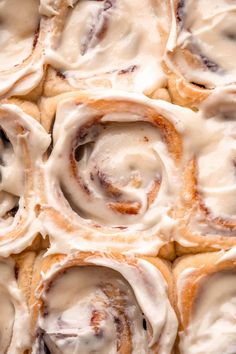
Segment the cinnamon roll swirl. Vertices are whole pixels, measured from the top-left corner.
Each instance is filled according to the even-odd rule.
[[[179,333],[179,354],[201,354],[205,353],[212,354],[231,354],[236,352],[236,324],[235,320],[236,304],[236,284],[235,280],[236,274],[236,262],[222,259],[222,252],[190,256],[186,256],[177,260],[174,270],[174,274],[176,290],[176,301],[180,324]]]
[[[176,216],[179,220],[178,232],[176,233],[175,238],[178,242],[177,251],[181,253],[205,251],[215,249],[228,249],[236,244],[236,177],[235,172],[236,150],[236,87],[228,87],[230,88],[217,89],[201,107],[200,111],[196,115],[195,124],[188,128],[186,146],[186,150],[189,154],[189,161],[183,170],[183,186],[181,191],[180,202],[178,206]],[[188,140],[191,140],[190,145]]]
[[[33,347],[33,354],[80,353],[84,354],[93,352],[100,353],[153,353],[166,354],[171,353],[175,339],[177,327],[177,320],[168,298],[168,291],[171,298],[171,276],[167,265],[159,259],[144,259],[124,256],[116,254],[86,253],[81,252],[69,256],[57,255],[47,257],[42,260],[42,266],[37,272],[41,272],[41,279],[36,291],[36,300],[33,310],[33,319],[36,337]]]
[[[177,120],[171,112],[174,106],[166,102],[151,100],[141,95],[107,91],[94,93],[76,94],[70,96],[59,96],[57,105],[53,100],[56,116],[53,131],[53,149],[45,167],[45,186],[42,195],[40,219],[46,231],[49,235],[53,252],[68,252],[75,249],[84,250],[109,250],[156,255],[164,245],[168,246],[164,253],[166,257],[173,257],[173,251],[170,247],[171,236],[175,222],[171,216],[180,185],[182,150],[182,142]],[[49,112],[49,101],[45,102]]]
[[[27,114],[17,105],[6,103],[1,103],[0,106],[0,201],[0,256],[7,256],[12,253],[17,253],[31,244],[37,234],[40,230],[40,223],[36,220],[37,204],[37,197],[38,179],[36,171],[42,162],[42,156],[50,142],[50,138],[38,122],[33,118]]]
[[[39,89],[44,73],[44,60],[43,49],[47,31],[47,21],[46,17],[42,17],[39,12],[40,0],[1,0],[0,5],[0,45],[1,49],[0,54],[0,96],[5,97],[23,95],[29,94],[34,89],[38,88],[34,94],[39,94]]]
[[[24,354],[26,350],[31,347],[30,328],[30,319],[25,299],[21,290],[21,283],[19,283],[15,273],[16,269],[13,259],[8,259],[0,258],[0,271],[1,275],[0,280],[0,314],[1,312],[0,321],[0,343],[1,353],[6,354]]]
[[[96,87],[123,89],[130,91],[144,92],[150,96],[157,89],[166,85],[166,80],[161,65],[161,57],[163,53],[169,30],[170,6],[169,1],[149,0],[138,0],[134,2],[126,0],[106,0],[100,1],[96,0],[68,1],[50,1],[44,0],[43,5],[45,13],[55,14],[51,23],[51,39],[46,51],[46,60],[55,70],[49,69],[45,87],[45,95],[50,96],[76,89],[98,88]]]
[[[235,42],[236,38],[235,24],[236,16],[236,5],[234,0],[202,0],[198,1],[190,0],[173,0],[173,11],[172,28],[167,47],[165,58],[165,63],[169,69],[170,79],[169,86],[174,102],[179,104],[195,106],[208,95],[210,90],[220,86],[229,85],[236,82],[236,66],[235,62],[236,48]]]

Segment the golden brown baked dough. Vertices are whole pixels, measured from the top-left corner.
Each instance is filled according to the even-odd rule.
[[[46,51],[46,62],[50,65],[44,87],[44,96],[52,96],[77,89],[106,88],[124,89],[128,91],[143,92],[150,96],[156,95],[157,89],[166,87],[166,79],[160,63],[170,28],[170,2],[157,0],[138,0],[134,3],[126,0],[84,1],[76,1],[72,3],[65,0],[51,3],[51,12],[56,13],[51,22],[51,34],[49,46]]]
[[[39,0],[26,1],[10,0],[11,1],[2,0],[0,7],[0,42],[1,46],[0,63],[0,97],[22,96],[26,99],[36,100],[42,91],[42,86],[45,73],[44,52],[47,33],[50,19],[45,16],[42,17],[39,12]]]
[[[15,261],[11,258],[0,258],[0,270],[1,274],[0,285],[0,309],[1,313],[0,320],[0,345],[2,353],[11,354],[24,354],[29,352],[26,350],[31,348],[32,340],[30,333],[30,319],[29,310],[27,306],[27,299],[30,294],[31,285],[32,265],[34,257],[33,254],[27,253],[22,255]]]
[[[39,114],[38,110],[33,103],[23,101],[21,100],[11,99],[0,103],[1,149],[0,153],[1,161],[1,190],[0,194],[1,200],[0,244],[0,254],[5,257],[13,253],[17,253],[28,247],[37,235],[40,230],[40,225],[36,219],[37,191],[39,185],[38,178],[38,169],[41,162],[42,164],[42,156],[50,143],[50,139],[42,127],[32,116],[39,118]]]
[[[60,350],[65,354],[75,350],[87,353],[94,349],[99,352],[106,348],[123,354],[136,353],[138,349],[145,353],[171,353],[174,341],[177,322],[170,304],[173,295],[172,280],[169,265],[157,258],[142,258],[123,256],[119,254],[113,254],[94,252],[79,252],[69,256],[63,255],[49,256],[43,259],[41,264],[36,270],[35,284],[36,294],[33,309],[33,320],[36,336],[36,340],[32,350],[35,354],[40,349],[42,354],[49,351],[53,354]],[[168,291],[170,300],[168,300],[167,292]],[[155,312],[158,319],[155,318]]]
[[[235,125],[236,92],[235,85],[223,88],[217,88],[201,106],[197,115],[199,119],[195,124],[194,128],[195,134],[191,137],[199,144],[197,150],[191,155],[191,146],[188,147],[187,151],[192,157],[183,170],[183,185],[180,191],[180,202],[177,207],[176,216],[179,220],[177,242],[177,254],[203,252],[221,249],[229,249],[236,245],[236,208],[235,199],[236,195],[235,180]],[[199,118],[204,117],[202,122]]]
[[[179,258],[175,261],[173,271],[175,283],[176,301],[176,310],[179,320],[179,337],[180,341],[178,351],[181,354],[190,354],[194,353],[199,354],[205,352],[212,354],[231,352],[236,345],[234,333],[236,329],[234,319],[236,288],[235,284],[236,268],[235,260],[226,260],[222,252],[212,252],[190,256],[186,256]]]
[[[169,78],[168,85],[173,102],[182,105],[196,108],[215,88],[234,84],[236,82],[235,47],[235,40],[234,25],[236,17],[235,6],[233,2],[224,0],[220,1],[202,0],[197,1],[191,0],[173,0],[172,5],[172,25],[164,59],[164,66]]]
[[[69,93],[41,100],[42,123],[46,129],[50,130],[54,121],[52,150],[45,167],[45,184],[42,190],[40,219],[50,237],[51,245],[55,252],[60,252],[63,243],[63,252],[67,252],[71,249],[127,251],[151,255],[158,254],[170,259],[174,257],[173,243],[171,237],[173,221],[170,216],[175,203],[175,192],[170,185],[172,176],[175,184],[179,174],[175,172],[180,166],[182,147],[181,138],[173,123],[158,105],[142,96],[107,91],[99,92]],[[121,169],[123,177],[119,174]]]

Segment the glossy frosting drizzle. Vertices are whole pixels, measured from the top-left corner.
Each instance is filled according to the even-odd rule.
[[[87,258],[85,262],[94,266],[73,266],[63,271],[63,263],[56,265],[43,277],[44,289],[41,295],[47,313],[39,317],[38,326],[40,327],[38,340],[34,347],[34,353],[42,354],[46,352],[43,348],[42,341],[51,354],[57,354],[62,352],[66,354],[89,353],[93,352],[106,354],[119,353],[156,353],[157,342],[159,346],[159,354],[167,354],[171,352],[176,333],[177,325],[176,317],[167,297],[165,282],[161,274],[154,266],[143,260],[123,262],[110,258],[94,256]]]
[[[124,88],[130,90],[151,92],[157,87],[163,85],[165,78],[160,65],[160,61],[163,50],[159,30],[166,31],[168,6],[164,2],[161,7],[150,0],[136,0],[135,4],[127,0],[114,0],[94,1],[83,0],[74,2],[74,7],[67,10],[67,15],[61,36],[57,35],[52,41],[49,49],[46,53],[46,60],[64,74],[71,85],[75,87],[81,87],[86,82],[86,88],[97,86],[99,79],[103,80],[102,87]],[[45,11],[55,13],[57,7],[55,3],[46,1],[44,5]],[[71,1],[67,4],[73,5]]]
[[[235,273],[223,272],[208,277],[204,280],[198,292],[197,298],[197,302],[190,319],[190,323],[185,332],[180,333],[180,354],[203,354],[207,353],[212,354],[233,354],[236,350],[236,340],[235,336],[236,326],[235,320],[236,308],[236,296]],[[184,283],[185,274],[183,274],[179,281]],[[178,288],[181,292],[181,287],[179,283]]]
[[[234,0],[201,0],[197,1],[193,0],[184,0],[182,1],[177,1],[176,18],[177,23],[172,25],[172,33],[169,39],[168,50],[173,59],[167,61],[172,70],[181,74],[190,82],[204,85],[208,88],[212,88],[219,86],[236,82],[236,65],[234,59],[236,55],[236,32],[235,28],[236,14],[236,4]],[[190,57],[189,52],[194,57]]]
[[[30,346],[29,325],[29,317],[26,304],[22,295],[17,285],[14,274],[14,266],[13,261],[0,258],[0,271],[1,275],[0,282],[0,310],[1,314],[0,325],[0,343],[1,353],[8,354],[22,354]]]

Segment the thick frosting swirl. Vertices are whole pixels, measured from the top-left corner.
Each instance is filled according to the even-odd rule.
[[[235,149],[234,88],[229,89],[217,89],[197,112],[162,101],[151,100],[136,94],[125,94],[118,92],[86,93],[84,97],[62,99],[58,106],[53,134],[54,148],[45,168],[45,191],[41,216],[46,231],[50,234],[53,252],[67,252],[72,249],[89,249],[86,247],[109,249],[155,254],[164,243],[174,238],[184,246],[194,246],[199,242],[199,236],[208,240],[208,235],[216,247],[224,247],[224,238],[219,243],[218,236],[235,236],[235,175],[234,171]]]
[[[189,246],[190,238],[194,247],[196,242],[199,242],[198,236],[203,237],[201,242],[204,242],[204,237],[208,236],[212,237],[210,243],[215,247],[222,247],[226,246],[224,239],[219,240],[217,236],[236,236],[236,208],[235,204],[236,192],[235,167],[236,148],[235,133],[236,126],[235,115],[235,87],[229,88],[217,89],[201,107],[199,113],[194,113],[195,117],[195,123],[188,118],[185,123],[185,131],[184,136],[185,146],[185,150],[191,161],[185,168],[184,179],[184,185],[182,191],[180,208],[176,215],[180,220],[180,228],[176,239],[183,245]],[[184,241],[185,236],[188,240]]]
[[[30,347],[29,324],[29,316],[26,304],[22,294],[17,285],[14,273],[14,262],[9,259],[4,259],[0,258],[0,271],[1,275],[0,282],[0,310],[1,314],[0,325],[0,343],[1,353],[10,354],[23,354],[26,349]]]
[[[51,43],[46,53],[46,61],[60,71],[74,88],[90,88],[100,86],[104,87],[123,88],[127,90],[150,93],[164,84],[165,78],[160,63],[163,50],[163,41],[168,31],[169,3],[149,0],[137,0],[133,3],[127,0],[115,0],[93,1],[84,0],[80,1],[68,1],[68,5],[74,7],[60,6],[54,1],[44,1],[43,9],[47,13],[58,14],[53,22],[55,36],[51,38]],[[61,20],[65,21],[61,32]],[[65,15],[60,13],[64,11]]]
[[[199,288],[197,296],[197,303],[192,312],[189,325],[185,331],[180,333],[180,354],[203,354],[207,353],[212,354],[233,354],[236,350],[236,341],[235,336],[236,326],[235,321],[236,299],[235,272],[220,272],[205,278]],[[181,290],[184,284],[185,280],[194,269],[188,269],[182,273],[177,285],[179,293],[179,298],[181,295]]]
[[[65,100],[59,103],[53,133],[54,148],[45,167],[45,194],[42,201],[42,213],[40,217],[46,230],[51,238],[53,251],[66,252],[72,249],[109,249],[134,250],[138,252],[155,254],[160,247],[168,241],[175,222],[170,216],[176,196],[179,179],[178,165],[181,157],[181,140],[174,126],[175,119],[171,115],[167,117],[160,115],[165,112],[165,102],[156,103],[142,96],[125,94],[120,92],[111,93],[105,92],[97,95],[93,92],[88,98],[74,98]],[[65,240],[65,232],[68,236]]]
[[[29,245],[37,233],[40,229],[40,223],[36,220],[35,207],[37,203],[36,188],[38,188],[38,177],[35,169],[42,163],[42,156],[50,142],[50,139],[39,123],[31,117],[23,112],[18,106],[11,104],[0,104],[0,124],[1,128],[0,151],[0,172],[1,176],[0,187],[0,198],[1,202],[0,209],[0,255],[7,256],[12,252],[17,253]]]
[[[43,354],[47,352],[53,354],[62,353],[90,353],[94,350],[98,353],[156,353],[165,354],[171,353],[176,334],[177,326],[176,317],[167,297],[166,284],[162,275],[156,267],[145,260],[112,256],[104,255],[96,255],[86,258],[83,263],[72,259],[72,265],[69,257],[56,264],[43,276],[40,296],[43,306],[37,325],[38,329],[38,336],[33,352]]]
[[[236,19],[236,5],[234,0],[202,0],[198,1],[190,0],[174,1],[174,10],[176,18],[173,22],[172,29],[167,48],[167,63],[171,70],[182,76],[189,82],[203,85],[208,88],[236,83],[236,65],[234,60],[236,53],[236,47],[235,43],[236,33],[234,24]]]

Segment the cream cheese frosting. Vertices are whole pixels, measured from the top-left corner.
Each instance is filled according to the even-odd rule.
[[[184,77],[187,81],[205,86],[209,88],[235,83],[236,81],[236,67],[235,63],[236,47],[235,41],[236,35],[235,27],[236,13],[236,8],[235,1],[229,0],[203,0],[197,1],[191,0],[175,1],[176,8],[175,13],[176,19],[173,18],[171,34],[168,43],[166,61],[171,70]],[[189,51],[193,57],[190,59]]]
[[[0,60],[0,95],[3,96],[17,95],[18,94],[22,95],[27,93],[35,87],[40,81],[43,75],[43,56],[39,48],[44,25],[44,20],[42,20],[37,41],[36,40],[36,32],[38,31],[40,22],[40,15],[38,11],[39,4],[39,0],[25,0],[21,1],[13,0],[1,0],[0,5],[0,43],[1,47]]]
[[[59,104],[53,132],[54,147],[51,155],[45,166],[45,193],[47,201],[42,201],[42,213],[39,215],[46,232],[50,235],[52,246],[50,252],[67,252],[71,249],[94,249],[99,248],[107,249],[111,248],[138,252],[155,254],[160,247],[168,241],[175,221],[169,216],[176,196],[180,175],[177,168],[177,157],[170,152],[174,147],[171,138],[168,145],[163,137],[163,130],[148,117],[149,107],[157,116],[165,111],[165,102],[156,103],[142,96],[118,92],[114,94],[107,91],[90,97],[114,102],[114,107],[121,102],[125,101],[124,109],[118,110],[114,109],[103,114],[95,107],[89,107],[86,103],[78,105],[72,98],[64,101]],[[50,217],[50,207],[65,217],[65,224],[76,225],[74,231],[56,226],[57,220]],[[172,124],[169,133],[173,138],[179,139]],[[177,122],[173,115],[169,115],[171,123]],[[96,123],[96,117],[102,115],[101,119]],[[143,106],[148,108],[142,114]],[[65,240],[65,231],[68,235]]]
[[[155,254],[165,242],[175,239],[182,244],[192,245],[184,237],[177,224],[184,222],[192,234],[229,236],[234,234],[235,227],[226,228],[223,222],[219,225],[213,221],[221,218],[231,225],[235,225],[235,200],[236,194],[234,166],[236,146],[235,142],[234,93],[226,89],[218,89],[205,103],[198,112],[159,100],[151,100],[139,94],[127,94],[117,91],[112,92],[88,93],[93,97],[114,102],[121,100],[128,102],[127,107],[134,101],[137,105],[135,111],[130,111],[124,106],[123,112],[116,112],[115,108],[101,117],[96,105],[91,108],[85,104],[77,104],[73,98],[59,102],[53,133],[54,148],[45,168],[45,192],[47,201],[43,203],[42,213],[40,218],[51,239],[52,245],[51,252],[67,252],[72,249],[89,249],[117,247],[122,250]],[[170,141],[177,139],[175,146],[167,145],[161,129],[156,129],[137,106],[142,104],[155,110],[156,114],[164,117],[172,126],[175,132]],[[194,159],[196,166],[196,187],[198,198],[181,214],[178,210],[182,201],[190,200],[189,193],[182,174]],[[72,229],[58,227],[58,214],[63,215],[66,225],[70,224]],[[180,160],[176,163],[171,148],[180,152]],[[158,190],[150,203],[150,192],[155,184]],[[57,217],[50,214],[50,206],[57,211]],[[133,234],[139,235],[134,243]]]
[[[26,58],[30,55],[33,47],[34,35],[38,27],[39,21],[39,15],[38,11],[39,1],[35,0],[31,1],[27,0],[20,1],[14,0],[1,0],[0,5],[0,44],[1,48],[0,57],[0,71],[10,69],[14,66],[21,63]]]
[[[235,204],[236,192],[235,166],[236,148],[236,131],[234,86],[225,89],[221,88],[215,89],[214,93],[202,104],[198,113],[194,113],[195,117],[195,123],[187,118],[185,124],[185,131],[183,135],[186,144],[185,151],[191,156],[195,158],[196,164],[196,185],[198,208],[195,208],[193,204],[185,208],[184,217],[187,226],[192,235],[227,236],[235,236],[236,214],[236,208]],[[185,243],[181,231],[176,233],[176,238],[183,246]],[[189,192],[184,193],[184,187],[181,198],[188,204]],[[214,246],[219,247],[216,239]],[[188,242],[186,246],[191,246]],[[193,208],[195,209],[192,215]]]
[[[47,5],[44,0],[24,0],[20,1],[14,0],[0,0],[0,44],[1,48],[0,59],[0,97],[9,97],[15,95],[26,95],[39,85],[44,75],[45,61],[45,57],[44,52],[46,44],[51,36],[50,27],[51,18],[53,14],[52,11],[46,11]]]
[[[38,321],[39,333],[43,333],[34,347],[33,353],[44,353],[44,351],[38,351],[42,346],[42,338],[51,354],[64,353],[91,353],[91,352],[112,354],[121,350],[121,346],[125,346],[129,353],[155,353],[155,346],[158,342],[159,354],[166,354],[171,353],[177,330],[177,322],[175,314],[168,300],[165,281],[158,269],[151,264],[144,260],[138,260],[133,264],[118,261],[114,258],[99,256],[90,256],[84,261],[91,266],[74,266],[63,271],[63,261],[53,266],[43,277],[44,288],[40,294],[48,315],[41,315]],[[152,335],[147,335],[151,328]]]
[[[0,310],[1,314],[0,325],[0,344],[1,352],[7,354],[22,354],[26,349],[30,347],[31,341],[30,337],[29,316],[25,300],[17,285],[14,274],[14,263],[9,259],[4,259],[0,258],[0,271],[1,275],[0,282]]]
[[[37,201],[38,176],[36,172],[36,165],[39,172],[40,163],[42,165],[42,156],[46,149],[50,143],[50,138],[38,122],[28,115],[23,112],[18,106],[11,104],[0,104],[0,124],[1,128],[0,153],[0,171],[1,175],[0,190],[0,198],[1,202],[0,211],[0,255],[7,256],[13,252],[15,253],[20,251],[29,245],[33,240],[35,236],[40,229],[40,224],[36,218],[35,209]]]
[[[50,44],[46,51],[46,61],[61,72],[74,88],[92,88],[98,86],[99,80],[103,81],[102,86],[141,92],[150,93],[165,84],[165,76],[161,68],[161,58],[163,51],[163,37],[167,30],[169,6],[167,2],[160,5],[149,0],[136,0],[135,3],[127,0],[103,1],[94,1],[83,0],[79,1],[68,1],[67,15],[63,27],[62,34],[56,32],[55,37],[51,38]],[[43,12],[56,14],[58,5],[56,1],[44,1]]]
[[[203,283],[200,286],[197,296],[197,302],[191,315],[189,325],[185,331],[180,333],[180,354],[203,354],[207,353],[212,354],[233,354],[236,350],[236,341],[235,337],[236,327],[235,319],[236,307],[236,297],[235,274],[234,272],[219,272],[204,279]],[[182,287],[179,283],[183,283],[191,270],[187,269],[181,276],[177,285],[178,290],[180,293]]]

